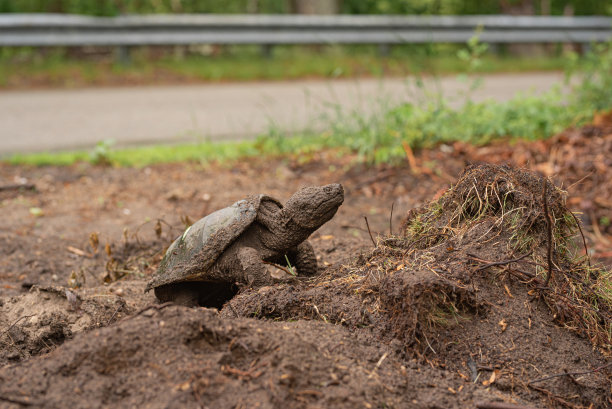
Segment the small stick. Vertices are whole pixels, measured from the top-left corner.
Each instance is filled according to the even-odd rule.
[[[535,407],[508,403],[502,402],[486,402],[480,401],[475,403],[477,409],[536,409]]]
[[[588,249],[585,237],[582,229],[581,224],[577,217],[575,216],[573,212],[569,212],[574,219],[579,230],[582,239],[588,266],[590,271],[591,267],[591,264],[590,257],[588,253]],[[590,272],[589,270],[589,274],[590,276]]]
[[[231,310],[237,318],[240,317],[240,316],[231,303],[232,302],[228,302],[227,304]],[[248,348],[244,348],[247,350],[248,352]]]
[[[410,169],[413,174],[417,174],[421,173],[419,168],[416,162],[416,158],[415,157],[412,149],[408,143],[404,141],[401,142],[402,146],[405,152],[406,157],[409,164]]]
[[[291,272],[288,268],[287,270],[287,268],[275,263],[264,261],[266,260],[262,260],[262,263],[265,264],[271,265],[281,270],[294,277],[296,276],[296,274]]]
[[[390,352],[385,352],[378,361],[368,377],[368,379],[372,378],[375,374],[377,370],[385,359],[386,359],[389,353]]]
[[[370,238],[374,246],[375,247],[376,247],[376,243],[374,239],[373,238],[368,221],[368,220],[366,216],[364,216],[365,221]]]
[[[79,256],[89,258],[93,258],[93,255],[89,254],[82,250],[72,246],[67,246],[67,251],[69,251],[69,252]]]
[[[29,401],[27,396],[22,399],[18,398],[14,398],[0,395],[0,401],[3,401],[18,405],[25,406],[38,406],[42,403],[37,402]]]
[[[533,251],[530,251],[524,255],[514,259],[498,261],[496,262],[490,262],[481,266],[476,269],[476,271],[480,271],[485,269],[489,267],[496,266],[504,265],[512,263],[517,262],[531,255]],[[477,261],[479,261],[483,259],[475,258],[471,258],[473,259]]]
[[[611,362],[607,364],[599,367],[592,370],[585,371],[569,372],[565,372],[536,379],[528,382],[528,385],[530,385],[537,382],[541,382],[547,380],[557,377],[565,376],[569,376],[589,374],[598,372],[608,367],[612,366],[612,362]]]
[[[109,326],[116,315],[119,311],[120,310],[122,309],[124,305],[120,303],[120,304],[114,312],[110,318],[107,322],[106,326]]]
[[[543,209],[545,214],[547,225],[547,254],[548,270],[548,274],[544,283],[544,286],[547,287],[551,278],[553,273],[552,252],[552,232],[553,222],[549,212],[547,198],[547,180],[543,178]]]
[[[146,306],[142,308],[132,315],[129,316],[122,320],[122,321],[131,319],[136,317],[140,315],[146,311],[152,309],[159,311],[167,307],[172,306],[176,306],[178,305],[171,301],[170,302],[166,302],[161,304],[154,304]]]
[[[0,187],[0,191],[17,190],[23,189],[26,190],[35,190],[36,186],[33,184],[11,184],[7,185],[1,185]]]
[[[362,227],[345,224],[343,224],[339,227],[346,229],[354,229],[366,232],[367,230],[363,228]]]
[[[394,202],[392,202],[390,214],[389,221],[389,234],[392,235],[393,235],[392,223],[393,213],[394,206]]]
[[[565,406],[574,409],[583,408],[583,406],[577,406],[554,394],[550,391],[546,390],[546,389],[531,385],[528,384],[529,388],[530,388],[537,391],[542,393],[549,397],[549,399],[552,399]]]
[[[37,314],[34,314],[30,315],[26,315],[19,318],[14,322],[4,331],[0,334],[1,335],[3,335],[9,332],[17,323],[23,319],[32,317],[36,315]]]

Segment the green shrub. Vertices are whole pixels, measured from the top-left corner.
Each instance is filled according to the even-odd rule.
[[[362,160],[369,162],[393,162],[403,160],[405,153],[402,144],[407,144],[416,149],[430,147],[443,143],[461,141],[476,144],[485,144],[497,139],[521,139],[534,140],[550,137],[570,126],[578,126],[592,119],[595,112],[612,109],[612,47],[608,44],[596,44],[583,57],[571,53],[568,60],[567,81],[572,81],[569,94],[564,94],[560,86],[539,94],[522,93],[505,102],[490,101],[478,102],[471,101],[471,93],[481,85],[481,78],[474,75],[487,48],[475,36],[457,56],[467,64],[466,72],[469,76],[465,93],[465,103],[459,108],[450,107],[444,97],[430,92],[427,100],[417,103],[406,103],[384,109],[380,112],[366,116],[359,112],[345,112],[338,105],[332,115],[325,118],[329,132],[310,135],[310,139],[303,135],[297,141],[289,139],[277,131],[261,138],[259,143],[265,146],[271,143],[280,151],[290,152],[314,145],[330,147],[345,147],[358,154]],[[417,78],[414,84],[426,94],[424,82]]]

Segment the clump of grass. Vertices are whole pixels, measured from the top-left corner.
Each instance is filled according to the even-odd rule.
[[[422,241],[435,244],[421,249],[431,253],[430,266],[440,262],[440,249],[452,249],[457,255],[454,259],[474,260],[484,265],[486,261],[474,259],[475,249],[488,242],[489,251],[497,258],[517,259],[513,268],[508,267],[506,272],[516,274],[543,297],[558,323],[586,337],[595,345],[608,352],[612,351],[612,272],[600,267],[593,267],[587,257],[583,254],[578,221],[565,206],[566,193],[555,186],[549,181],[533,173],[505,166],[482,165],[467,168],[457,181],[441,198],[410,214],[404,222],[403,230],[407,244]],[[549,215],[552,222],[550,243],[547,236]],[[549,245],[552,257],[547,257]],[[425,220],[428,228],[422,228]],[[548,188],[542,189],[545,182]]]

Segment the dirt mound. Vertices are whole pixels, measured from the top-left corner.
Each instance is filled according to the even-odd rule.
[[[115,292],[113,287],[78,292],[62,287],[41,287],[35,286],[25,295],[11,297],[0,305],[0,346],[0,363],[15,362],[50,351],[78,333],[108,325],[134,311],[140,300],[153,301],[152,297],[143,296],[144,283],[132,282],[131,285],[124,285],[121,290]],[[128,302],[124,296],[128,296]]]
[[[35,358],[18,367],[6,367],[0,371],[0,401],[40,407],[140,407],[163,408],[208,407],[347,407],[417,407],[416,403],[428,404],[432,399],[416,392],[412,382],[416,370],[408,370],[382,345],[374,340],[357,339],[343,328],[320,322],[278,323],[243,319],[221,320],[215,310],[168,306],[148,308],[113,326],[81,334],[55,351],[52,356]],[[450,395],[433,399],[439,407],[450,404]]]
[[[406,358],[415,357],[434,366],[455,371],[466,380],[502,391],[508,391],[528,401],[543,399],[557,404],[606,406],[610,397],[609,378],[598,372],[585,384],[564,378],[542,385],[541,374],[558,374],[584,367],[601,368],[607,362],[604,356],[592,349],[593,344],[605,354],[610,352],[611,303],[606,294],[607,271],[591,267],[579,251],[582,247],[576,220],[565,207],[565,193],[545,179],[532,173],[503,166],[483,165],[469,168],[442,197],[409,214],[403,226],[404,236],[379,239],[376,248],[348,265],[328,270],[323,276],[297,284],[273,287],[242,293],[229,302],[221,312],[223,317],[242,316],[287,320],[303,319],[320,320],[344,326],[354,331],[368,331]]]

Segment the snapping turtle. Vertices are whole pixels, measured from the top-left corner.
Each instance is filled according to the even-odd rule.
[[[169,301],[187,305],[220,306],[236,292],[236,284],[258,287],[273,282],[266,268],[265,263],[286,264],[286,259],[295,267],[300,275],[314,275],[317,269],[316,259],[312,246],[305,240],[316,230],[333,217],[344,198],[343,188],[339,183],[323,186],[306,187],[295,193],[283,207],[276,199],[265,195],[250,196],[228,207],[212,213],[196,222],[171,244],[145,291],[153,289],[157,298],[162,302]]]

